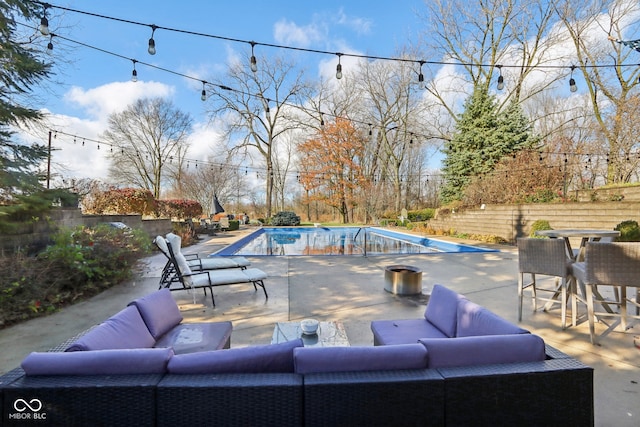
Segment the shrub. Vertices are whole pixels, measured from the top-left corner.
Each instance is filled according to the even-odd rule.
[[[429,208],[426,209],[410,211],[408,213],[408,219],[412,222],[416,222],[427,221],[433,218],[435,214],[435,209]]]
[[[229,231],[239,230],[240,226],[240,221],[238,220],[230,220],[229,223]]]
[[[202,213],[203,209],[200,203],[194,200],[182,199],[169,199],[167,200],[157,200],[157,209],[159,216],[171,218],[176,217],[182,220],[199,217]]]
[[[620,231],[620,235],[617,239],[617,241],[640,241],[640,227],[637,221],[631,220],[620,222],[615,228],[616,231]]]
[[[550,223],[546,220],[537,220],[532,224],[529,236],[529,237],[542,238],[544,238],[544,236],[540,236],[536,235],[536,231],[543,230],[550,230],[554,229],[550,226]]]
[[[54,311],[77,300],[92,296],[131,277],[134,268],[138,259],[149,253],[150,243],[148,236],[141,231],[120,229],[104,225],[92,228],[80,227],[70,230],[59,231],[54,237],[54,244],[49,246],[35,257],[29,257],[22,253],[8,255],[0,258],[0,327],[4,326]]]
[[[293,212],[287,211],[279,212],[271,218],[270,224],[276,226],[295,226],[300,225],[301,220],[299,216],[298,216]]]

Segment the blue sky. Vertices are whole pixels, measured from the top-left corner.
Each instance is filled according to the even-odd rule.
[[[248,44],[157,29],[154,35],[157,52],[153,57],[146,50],[152,28],[53,8],[47,11],[51,30],[58,35],[124,57],[119,57],[54,37],[52,60],[58,65],[56,78],[60,83],[42,94],[40,107],[51,113],[51,127],[62,131],[56,136],[54,161],[63,166],[58,172],[70,177],[106,178],[106,163],[94,148],[96,144],[89,140],[83,148],[73,144],[73,139],[99,139],[99,134],[106,129],[106,120],[109,114],[123,109],[138,97],[168,96],[175,106],[191,114],[195,123],[194,146],[200,147],[190,155],[204,160],[216,134],[207,127],[200,94],[202,83],[137,64],[138,83],[130,82],[134,59],[199,79],[210,81],[223,74],[228,58],[250,52]],[[394,56],[396,48],[415,40],[424,25],[416,12],[424,10],[423,0],[371,1],[332,1],[314,2],[292,1],[267,2],[251,0],[228,2],[195,1],[163,2],[145,0],[127,1],[117,0],[105,2],[86,1],[52,2],[53,5],[135,22],[235,39],[333,52],[356,53],[377,56]],[[331,68],[335,70],[337,56],[296,52],[257,45],[255,55],[293,54],[312,79]],[[43,50],[49,40],[42,37]],[[346,68],[349,62],[343,58],[342,62]]]

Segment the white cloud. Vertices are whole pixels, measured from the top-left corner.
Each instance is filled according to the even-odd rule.
[[[278,43],[300,47],[308,47],[315,42],[323,39],[323,35],[325,32],[322,28],[322,26],[316,23],[312,23],[304,26],[300,26],[293,22],[285,19],[282,19],[274,24],[274,38]]]
[[[339,24],[348,27],[356,33],[361,35],[371,33],[372,21],[364,18],[356,17],[351,17],[346,14],[341,7],[337,15],[338,17],[336,21]]]
[[[86,112],[88,116],[94,119],[105,120],[111,113],[123,111],[129,105],[141,98],[166,97],[171,95],[175,92],[172,87],[162,83],[154,82],[115,82],[107,84],[94,88],[86,90],[79,87],[74,87],[67,92],[64,96],[65,102],[74,106]]]
[[[215,127],[215,122],[213,127],[208,123],[198,123],[194,124],[193,131],[189,139],[190,147],[187,156],[190,159],[207,161],[208,157],[216,153],[218,148],[224,144],[223,130]]]

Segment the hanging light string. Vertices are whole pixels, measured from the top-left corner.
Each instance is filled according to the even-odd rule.
[[[155,42],[153,36],[156,30],[160,30],[197,36],[251,45],[252,53],[256,46],[261,46],[279,49],[337,56],[341,75],[342,69],[339,59],[343,56],[361,59],[391,61],[418,64],[421,69],[423,64],[434,65],[444,65],[477,66],[484,68],[512,68],[523,69],[522,65],[507,65],[503,64],[499,66],[492,64],[477,64],[461,62],[437,61],[411,58],[395,57],[351,53],[333,52],[324,50],[269,43],[217,35],[151,24],[70,8],[34,0],[31,3],[40,4],[45,12],[49,8],[56,9],[119,22],[134,25],[148,27],[153,31],[149,42],[149,53],[155,54]],[[636,67],[640,64],[614,64],[610,65],[600,64],[584,65],[588,68]],[[571,68],[564,65],[537,65],[535,66],[524,66],[524,70],[535,69],[564,69]],[[44,13],[42,19],[46,19]],[[151,53],[153,42],[153,53]],[[254,66],[252,62],[252,71]]]
[[[207,85],[223,90],[237,93],[244,96],[256,98],[267,102],[267,105],[272,100],[260,94],[251,93],[236,89],[225,85],[213,83],[206,80],[153,64],[129,57],[98,47],[63,36],[49,32],[50,39],[46,52],[51,53],[53,48],[51,40],[55,37],[68,42],[112,56],[132,62],[133,66],[131,81],[136,82],[138,79],[138,71],[136,68],[136,63],[153,69],[202,83],[201,100],[205,101],[207,97],[206,89]],[[345,118],[334,114],[321,111],[312,111],[300,105],[283,102],[279,105],[295,108],[311,115],[319,112],[320,118],[320,127],[324,126],[324,117],[327,116],[336,119]],[[369,129],[369,135],[372,135],[373,124],[357,119],[349,118],[347,119],[353,123],[361,125]],[[412,132],[407,132],[414,136],[420,137],[425,140],[432,139],[443,139],[440,137],[435,137],[431,135],[423,135]],[[570,84],[570,88],[573,93],[576,89],[575,82],[571,77]],[[29,29],[36,30],[35,27],[22,23],[17,23]],[[571,65],[571,73],[577,67]],[[501,71],[502,65],[496,65]],[[341,73],[341,67],[336,69]],[[424,78],[420,68],[420,75]],[[500,85],[498,88],[503,89]]]
[[[575,170],[580,169],[590,170],[595,167],[593,159],[600,159],[608,164],[611,160],[610,154],[588,154],[555,151],[541,151],[531,149],[523,152],[538,153],[540,165],[533,167],[503,170],[494,170],[476,176],[481,179],[498,174],[516,175],[526,173],[534,173],[542,168],[564,170],[568,168]],[[248,175],[250,170],[259,179],[261,175],[266,176],[266,167],[257,167],[246,165],[232,165],[190,158],[182,158],[188,169],[192,163],[195,168],[206,167],[212,169],[235,168],[237,174]],[[59,134],[73,138],[73,145],[81,141],[81,146],[85,147],[87,142],[96,143],[98,151],[102,145],[108,147],[110,152],[119,147],[108,142],[72,134],[60,130],[50,129],[56,140]],[[402,182],[413,183],[427,181],[431,179],[443,179],[447,176],[442,173],[422,172],[418,174],[401,176]],[[294,177],[299,182],[304,175],[320,175],[315,178],[318,182],[331,180],[330,174],[319,171],[286,171],[285,176]],[[619,158],[631,163],[633,158],[640,160],[640,151],[623,154]],[[149,152],[143,153],[136,149],[135,153],[137,157],[150,156]],[[374,183],[382,180],[378,177],[374,177]],[[554,160],[552,164],[548,164],[549,159]],[[516,154],[512,154],[513,158],[516,159]],[[574,158],[569,161],[569,157]]]
[[[255,98],[268,103],[273,100],[262,95],[243,91],[225,85],[213,83],[205,80],[153,64],[133,58],[129,58],[123,55],[98,47],[63,36],[50,33],[51,37],[56,37],[67,42],[71,43],[109,55],[132,62],[133,66],[131,80],[135,82],[138,80],[138,71],[136,67],[137,64],[141,65],[187,79],[202,83],[201,100],[205,101],[207,99],[206,86],[216,87],[222,90],[234,92],[247,97]],[[279,106],[286,106],[298,109],[311,115],[317,113],[317,111],[312,111],[302,106],[295,104],[283,102]],[[324,116],[332,117],[335,119],[344,118],[337,115],[320,111],[320,122],[321,128],[324,124]],[[373,127],[371,123],[349,118],[348,120],[354,123],[369,127]],[[20,23],[23,26],[35,30],[35,27]],[[434,136],[426,136],[422,135],[424,139],[434,139]],[[52,47],[47,49],[52,50]]]

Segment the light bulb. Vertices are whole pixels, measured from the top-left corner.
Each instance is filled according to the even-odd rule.
[[[133,69],[132,74],[131,81],[133,82],[137,82],[138,80],[137,74],[137,70],[135,69]]]
[[[151,55],[155,55],[156,53],[155,42],[153,38],[153,37],[149,39],[148,48],[148,53]]]
[[[256,57],[253,54],[250,59],[250,67],[251,71],[255,73],[258,70]]]
[[[48,20],[44,15],[41,19],[39,30],[42,35],[45,36],[49,35],[50,33],[48,26]]]
[[[570,78],[569,83],[571,93],[572,92],[576,92],[577,90],[577,86],[574,78]]]
[[[502,75],[501,74],[498,78],[497,87],[498,90],[503,90],[504,88],[504,79]]]
[[[47,45],[47,53],[51,55],[52,53],[53,55],[53,44],[51,40],[50,40]]]
[[[205,88],[204,90],[203,88],[201,94],[201,99],[202,101],[206,101],[207,97]]]
[[[342,77],[342,65],[339,63],[336,68],[336,77],[337,79],[341,79]]]

